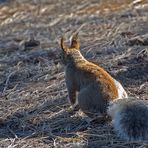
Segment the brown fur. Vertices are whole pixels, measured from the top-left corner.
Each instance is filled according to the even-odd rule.
[[[84,58],[80,52],[80,43],[78,38],[78,34],[75,34],[72,39],[71,47],[67,47],[64,43],[64,38],[61,39],[62,56],[62,60],[63,62],[66,66],[66,73],[65,77],[69,96],[70,102],[73,107],[76,103],[76,96],[78,99],[78,106],[79,104],[81,110],[90,117],[94,117],[99,115],[100,113],[102,114],[106,113],[107,107],[109,102],[118,98],[118,91],[115,83],[114,80],[104,69],[97,65],[93,63],[88,61]],[[78,92],[78,96],[77,97],[76,92]]]

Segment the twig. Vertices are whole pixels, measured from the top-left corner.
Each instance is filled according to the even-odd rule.
[[[3,90],[3,94],[2,92],[3,96],[8,86],[9,81],[11,76],[15,74],[17,72],[15,71],[14,71],[10,73],[7,78],[4,89]]]
[[[12,131],[8,125],[7,128],[15,138],[16,139],[19,137],[15,134],[13,130]]]

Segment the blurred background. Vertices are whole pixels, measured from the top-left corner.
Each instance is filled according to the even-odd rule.
[[[132,143],[123,141],[115,135],[110,124],[100,125],[95,124],[89,125],[77,114],[71,114],[67,111],[70,105],[67,99],[67,92],[64,77],[64,68],[60,61],[60,51],[59,40],[61,36],[67,32],[67,42],[74,31],[79,31],[81,46],[81,52],[86,58],[98,64],[104,68],[114,77],[121,82],[130,96],[134,96],[140,99],[144,99],[148,98],[147,92],[148,92],[148,26],[148,0],[0,0],[0,148],[11,147],[15,148],[24,147],[87,147],[108,147],[112,148],[123,147],[147,147],[147,143]]]

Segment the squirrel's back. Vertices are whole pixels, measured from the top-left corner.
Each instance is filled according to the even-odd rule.
[[[115,129],[115,130],[119,136],[127,140],[134,140],[139,141],[144,140],[148,140],[148,105],[147,105],[143,102],[139,100],[131,98],[127,99],[120,99],[115,101],[109,106],[108,110],[108,114],[112,117],[113,121],[113,125]]]

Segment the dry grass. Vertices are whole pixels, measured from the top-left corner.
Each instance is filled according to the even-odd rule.
[[[10,1],[8,0],[4,2],[0,2],[0,148],[27,148],[38,147],[43,148],[54,147],[59,148],[79,147],[120,148],[144,148],[148,147],[148,142],[129,142],[122,140],[116,136],[110,123],[103,124],[91,123],[86,122],[85,117],[81,116],[81,112],[72,112],[69,108],[70,106],[67,99],[67,92],[64,79],[64,70],[59,58],[60,48],[58,44],[59,37],[68,30],[73,31],[79,28],[80,32],[82,54],[88,59],[98,63],[102,66],[124,85],[129,95],[136,96],[142,99],[148,98],[147,91],[148,93],[148,78],[147,74],[148,70],[148,46],[147,42],[148,38],[148,4],[146,1],[118,0],[107,1],[99,0],[76,0],[72,1],[68,0],[45,0],[41,1],[35,0],[31,1],[27,0],[16,0]],[[34,35],[36,40],[40,43],[38,46],[28,48],[25,43],[29,40],[30,35]]]

